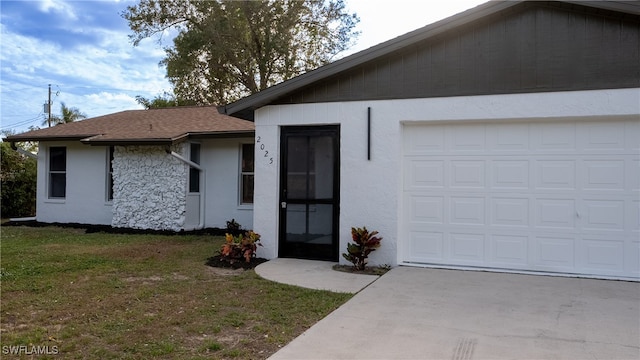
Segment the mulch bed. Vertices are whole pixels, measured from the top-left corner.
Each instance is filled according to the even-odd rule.
[[[388,267],[381,267],[379,266],[367,267],[363,270],[357,270],[351,265],[339,265],[333,265],[333,270],[345,272],[358,274],[377,275],[382,275],[391,269]]]
[[[235,230],[216,228],[206,228],[197,230],[185,231],[158,230],[125,228],[113,227],[109,225],[84,224],[80,223],[49,223],[32,220],[25,221],[9,221],[2,224],[2,226],[15,226],[38,227],[45,227],[52,226],[64,228],[84,229],[86,234],[102,232],[100,233],[127,234],[165,235],[169,236],[180,235],[200,235],[223,236],[227,233],[231,233],[234,235],[242,234],[245,230]]]
[[[269,260],[262,258],[252,258],[250,262],[242,261],[237,261],[232,263],[225,259],[222,259],[221,255],[217,255],[207,259],[206,265],[213,267],[224,268],[249,270],[254,268],[258,265]]]

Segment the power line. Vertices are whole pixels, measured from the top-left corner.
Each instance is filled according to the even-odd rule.
[[[4,130],[5,129],[13,127],[18,127],[27,125],[39,121],[43,118],[44,112],[45,111],[40,111],[38,114],[27,119],[23,120],[19,120],[16,122],[9,124],[3,124],[0,128]],[[2,119],[10,116],[16,117],[14,116],[29,116],[25,114],[26,115],[1,115]]]
[[[39,116],[26,120],[21,121],[16,123],[8,124],[4,126],[0,127],[0,130],[4,130],[9,128],[25,126],[36,122],[37,121],[41,120],[40,114]]]

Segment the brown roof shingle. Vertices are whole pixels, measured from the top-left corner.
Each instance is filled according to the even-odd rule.
[[[252,135],[255,129],[254,123],[226,115],[220,114],[215,106],[203,106],[201,107],[177,107],[143,110],[129,110],[71,123],[63,124],[48,128],[30,131],[25,133],[9,136],[4,140],[13,142],[29,141],[79,140],[84,143],[94,145],[127,144],[170,144],[184,139],[190,136],[211,136],[238,135],[243,134]]]

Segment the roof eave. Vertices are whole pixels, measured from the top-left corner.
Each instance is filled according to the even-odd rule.
[[[156,145],[160,146],[173,145],[176,141],[172,139],[162,138],[155,138],[143,139],[141,138],[135,139],[102,139],[100,140],[96,139],[90,140],[84,139],[80,141],[84,144],[94,146],[118,146],[141,145],[148,145],[146,146]]]
[[[203,132],[197,132],[189,133],[189,138],[199,139],[214,138],[231,138],[246,137],[255,135],[255,130],[240,130],[236,131],[225,131]]]
[[[33,142],[54,141],[78,141],[83,139],[87,137],[87,135],[83,135],[81,136],[9,136],[3,139],[3,141],[8,142]]]
[[[181,134],[172,138],[142,138],[120,139],[102,139],[97,137],[82,139],[81,142],[88,145],[95,146],[128,146],[135,145],[154,146],[152,145],[161,146],[173,145],[191,138],[222,138],[245,137],[255,134],[255,130],[233,130],[229,131],[214,131],[194,132]]]
[[[566,0],[562,2],[579,5],[587,6],[600,9],[612,11],[622,12],[634,15],[640,15],[640,8],[636,1],[588,1],[582,0],[578,1]]]

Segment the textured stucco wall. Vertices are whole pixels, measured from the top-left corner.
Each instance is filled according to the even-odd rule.
[[[113,168],[114,184],[113,215],[112,226],[142,229],[167,230],[179,231],[183,228],[185,220],[186,202],[186,191],[188,166],[165,152],[165,148],[158,146],[115,146]],[[180,154],[184,154],[185,144],[173,146],[172,150]]]
[[[402,125],[410,122],[512,120],[534,121],[540,119],[639,115],[640,111],[638,100],[640,89],[617,89],[607,90],[521,94],[371,101],[363,101],[267,106],[256,111],[256,136],[269,152],[269,157],[264,157],[256,148],[256,164],[254,210],[254,229],[261,234],[263,247],[259,249],[259,257],[276,258],[278,253],[279,157],[280,126],[340,124],[341,128],[340,204],[339,251],[344,252],[350,239],[350,227],[355,226],[366,226],[371,230],[378,230],[384,238],[380,249],[369,256],[371,264],[397,264],[403,242],[399,240],[404,234],[404,230],[399,228],[399,219],[403,216],[401,199],[402,189]],[[367,106],[372,110],[371,161],[367,160]]]

